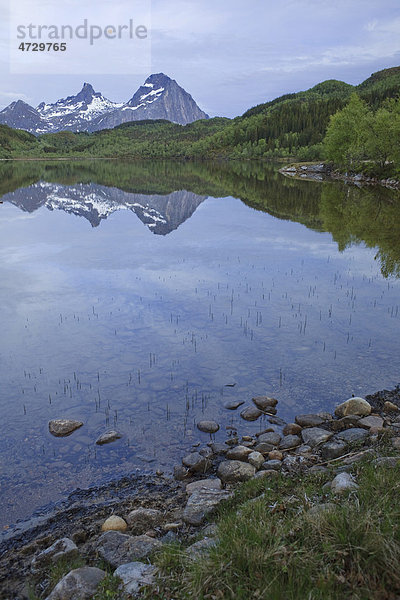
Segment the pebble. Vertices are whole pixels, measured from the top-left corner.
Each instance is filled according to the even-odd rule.
[[[247,461],[248,460],[248,456],[252,453],[251,449],[245,446],[240,445],[231,449],[227,452],[226,457],[231,460]]]
[[[304,443],[312,447],[312,448],[325,442],[329,440],[333,436],[332,432],[316,427],[311,427],[302,430],[301,435]]]
[[[188,468],[192,472],[205,472],[207,468],[208,462],[206,458],[202,456],[199,452],[193,452],[183,458],[182,461],[183,465]]]
[[[325,422],[325,419],[321,418],[319,415],[315,414],[302,414],[304,415],[299,415],[295,417],[295,422],[302,427],[317,427],[321,425]]]
[[[300,445],[301,444],[301,440],[299,436],[295,435],[286,435],[281,441],[279,445],[279,449],[281,449],[286,450],[290,448],[294,448]]]
[[[240,416],[245,420],[250,421],[254,421],[258,419],[259,417],[263,415],[263,412],[256,407],[250,406],[245,408],[245,409],[241,411]]]
[[[289,423],[283,428],[282,432],[285,436],[288,435],[297,435],[301,432],[302,428],[299,424],[295,423]]]
[[[384,412],[397,412],[399,411],[399,407],[393,403],[389,401],[386,401],[384,404],[383,408]]]
[[[280,442],[282,438],[280,434],[275,432],[268,432],[270,433],[265,433],[259,436],[258,438],[258,442],[261,443],[265,443],[269,444],[273,446],[277,446]]]
[[[268,458],[271,460],[275,460],[282,461],[283,459],[283,453],[278,450],[273,450],[268,453]]]
[[[279,472],[277,470],[273,470],[272,469],[268,470],[261,470],[256,473],[254,477],[255,478],[257,479],[262,478],[274,478],[279,476]]]
[[[255,405],[258,408],[269,413],[271,408],[275,408],[278,403],[278,400],[274,398],[266,396],[258,396],[251,399]]]
[[[110,443],[119,439],[122,437],[122,434],[114,430],[111,430],[106,432],[99,436],[95,443],[98,445],[102,445]]]
[[[264,455],[257,451],[252,451],[248,456],[248,462],[252,465],[258,470],[264,462]]]
[[[228,401],[224,403],[224,408],[230,410],[234,410],[243,405],[244,403],[244,401]]]

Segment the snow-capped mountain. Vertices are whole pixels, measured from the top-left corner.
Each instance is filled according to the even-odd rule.
[[[126,122],[147,119],[163,119],[182,124],[186,124],[196,120],[208,118],[207,114],[202,111],[190,95],[172,79],[162,73],[150,75],[145,82],[126,103],[118,103],[110,101],[99,92],[95,92],[92,86],[88,83],[84,83],[82,90],[76,95],[61,99],[52,104],[40,103],[36,109],[21,100],[12,103],[0,112],[0,124],[5,124],[11,127],[25,130],[37,135],[65,130],[76,131],[95,131],[106,128],[111,128]]]
[[[44,120],[49,122],[53,131],[66,130],[79,131],[86,130],[88,125],[94,120],[105,113],[115,110],[123,106],[123,103],[115,103],[107,99],[100,92],[95,92],[92,86],[88,83],[84,83],[82,90],[76,96],[72,96],[59,100],[53,104],[47,104],[43,102],[37,107],[37,111]]]
[[[79,183],[69,186],[41,181],[2,196],[1,201],[10,202],[24,211],[31,213],[43,206],[51,210],[62,210],[68,213],[86,218],[96,228],[100,223],[116,211],[127,210],[134,212],[137,216],[154,234],[165,235],[176,229],[194,213],[197,208],[206,198],[185,190],[176,191],[166,195],[151,195],[128,193],[114,187],[109,187],[92,183],[84,184]]]

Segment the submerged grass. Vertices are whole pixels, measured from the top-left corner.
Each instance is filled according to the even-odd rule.
[[[400,468],[376,467],[370,462],[362,462],[353,467],[359,487],[357,491],[338,498],[323,489],[324,482],[333,478],[328,475],[309,475],[267,481],[253,480],[242,486],[233,499],[220,508],[218,519],[218,544],[206,555],[194,561],[188,558],[183,547],[173,545],[163,549],[155,559],[161,572],[157,593],[153,589],[146,598],[173,599],[227,599],[244,600],[255,599],[278,600],[376,599],[389,600],[400,597],[400,505],[398,501],[400,489]],[[327,511],[312,508],[328,502],[333,504]]]

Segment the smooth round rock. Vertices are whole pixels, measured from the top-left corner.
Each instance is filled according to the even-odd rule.
[[[255,476],[255,467],[251,464],[240,461],[234,460],[228,460],[220,463],[218,469],[217,474],[221,481],[225,483],[233,483],[238,482],[245,481]]]
[[[232,460],[247,461],[249,455],[252,453],[252,449],[242,445],[239,445],[229,450],[226,455],[228,459]]]
[[[128,526],[124,519],[116,515],[112,515],[106,519],[106,521],[102,524],[101,531],[119,531],[123,532],[127,530]]]
[[[83,422],[75,420],[69,419],[56,419],[49,421],[49,431],[53,436],[58,437],[64,437],[70,435],[74,431],[82,426]]]
[[[242,412],[241,410],[240,416],[245,420],[250,421],[254,421],[264,414],[263,412],[254,406],[248,406],[250,407],[246,407]]]
[[[299,424],[295,423],[289,423],[283,428],[282,432],[285,436],[288,435],[297,435],[301,432],[302,428]]]
[[[277,399],[265,396],[258,396],[253,398],[252,399],[253,403],[257,406],[256,407],[263,411],[270,412],[270,409],[275,407],[277,405],[278,401]],[[274,411],[274,414],[276,414],[276,411]]]
[[[367,416],[371,413],[372,409],[371,405],[364,399],[360,397],[352,397],[344,402],[337,406],[335,410],[335,415],[339,417],[350,415],[354,415]]]
[[[123,436],[118,432],[114,430],[110,430],[100,435],[96,441],[97,446],[98,445],[102,445],[110,443],[119,439]]]
[[[197,428],[201,431],[207,433],[211,433],[209,434],[215,433],[219,430],[219,426],[216,422],[211,420],[211,421],[204,420],[197,423]]]

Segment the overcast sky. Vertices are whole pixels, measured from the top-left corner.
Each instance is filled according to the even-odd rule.
[[[163,72],[173,78],[192,95],[201,108],[211,115],[236,116],[252,106],[283,94],[306,89],[321,81],[334,78],[357,84],[374,72],[383,68],[400,65],[400,0],[266,0],[151,0],[152,13],[150,33],[151,49],[151,67],[147,74]],[[86,80],[112,101],[127,101],[145,79],[145,74],[132,72],[127,61],[126,73],[116,72],[130,53],[125,44],[115,45],[107,58],[100,57],[101,73],[86,72],[83,59],[76,74],[14,74],[10,72],[9,48],[10,42],[8,0],[0,0],[1,15],[0,109],[19,97],[35,107],[43,100],[50,102],[78,92]],[[68,13],[82,19],[95,13],[104,0],[30,0],[52,8],[53,19],[58,15],[68,24]],[[107,7],[113,16],[122,14],[130,0],[107,0]],[[23,0],[10,0],[15,6]]]

